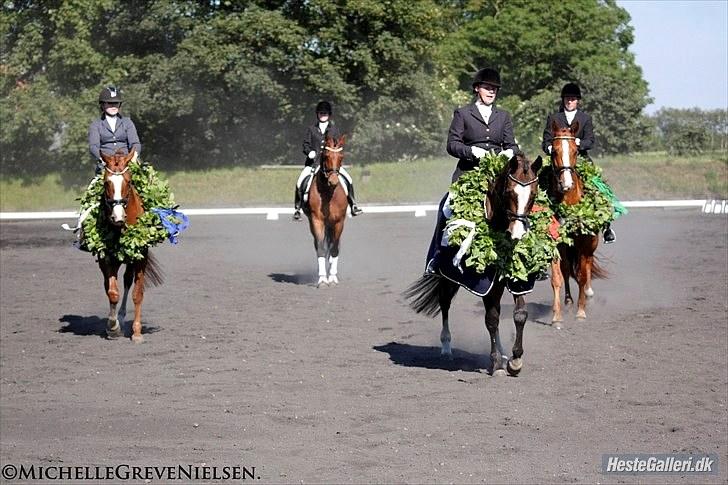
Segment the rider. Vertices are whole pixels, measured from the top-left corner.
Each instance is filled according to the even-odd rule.
[[[579,85],[570,82],[564,85],[561,92],[562,101],[558,112],[548,115],[543,135],[542,148],[546,154],[551,155],[552,149],[553,136],[551,129],[553,120],[562,128],[569,128],[575,120],[579,126],[575,141],[578,147],[579,155],[592,163],[594,163],[587,151],[594,147],[595,141],[591,116],[582,110],[577,109],[582,95]],[[612,243],[617,239],[610,223],[605,223],[603,238],[606,244]]]
[[[118,152],[128,154],[133,148],[138,156],[141,152],[141,145],[135,125],[129,117],[122,116],[120,110],[123,99],[121,91],[117,87],[109,86],[101,90],[98,100],[100,111],[100,116],[92,121],[88,130],[89,150],[96,163],[96,174],[100,173],[104,166],[101,154],[112,155]]]
[[[455,110],[448,134],[447,143],[447,152],[459,160],[452,177],[454,183],[463,172],[471,170],[478,166],[482,157],[489,151],[500,152],[510,150],[512,154],[520,150],[515,140],[512,121],[508,112],[495,106],[495,100],[501,85],[500,73],[495,69],[487,67],[477,71],[472,82],[472,88],[475,94],[475,100],[470,104]],[[438,220],[428,253],[426,273],[435,273],[436,260],[441,232],[445,222],[439,209]]]
[[[501,85],[500,73],[492,68],[482,68],[475,75],[471,86],[476,96],[474,102],[466,106],[455,110],[449,130],[447,141],[447,153],[459,159],[458,163],[452,178],[453,182],[465,171],[471,170],[477,166],[480,160],[488,151],[492,150],[496,153],[506,150],[518,151],[518,146],[515,140],[512,120],[508,112],[495,106],[495,100]]]
[[[313,166],[321,162],[321,156],[326,138],[337,139],[341,136],[339,131],[332,119],[332,105],[326,101],[322,101],[317,104],[315,111],[318,120],[308,128],[303,143],[303,152],[306,156],[305,166],[300,175],[296,184],[295,195],[295,210],[293,220],[300,220],[305,187],[301,186],[306,177],[313,173]],[[351,208],[351,215],[356,216],[364,212],[356,205],[352,178],[342,166],[339,172],[347,184],[348,192],[348,201]]]

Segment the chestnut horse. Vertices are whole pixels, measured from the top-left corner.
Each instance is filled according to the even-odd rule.
[[[486,218],[493,229],[506,232],[512,239],[521,239],[529,230],[527,218],[533,206],[538,189],[538,172],[541,168],[542,160],[540,156],[532,163],[520,153],[512,158],[503,171],[489,188],[486,198]],[[442,313],[441,354],[447,358],[452,360],[451,337],[449,326],[449,311],[452,301],[460,286],[440,275],[426,274],[407,289],[404,293],[414,311],[433,317]],[[499,376],[507,374],[503,367],[503,359],[498,346],[501,299],[506,287],[506,279],[496,277],[491,289],[482,299],[485,309],[485,325],[490,335],[492,370],[492,375]],[[523,366],[523,329],[528,316],[524,296],[513,294],[515,306],[513,316],[516,332],[516,336],[512,351],[512,359],[507,360],[507,372],[515,376],[520,372]]]
[[[117,283],[117,276],[120,266],[124,263],[111,254],[106,254],[97,261],[104,278],[104,286],[109,300],[110,310],[107,325],[107,336],[112,339],[123,335],[122,327],[126,312],[127,297],[133,282],[132,298],[135,308],[131,339],[136,343],[144,341],[142,336],[141,313],[145,283],[156,285],[161,284],[162,278],[160,268],[148,250],[144,259],[127,263],[123,277],[124,293],[119,309],[119,291]],[[105,219],[109,224],[116,237],[120,237],[127,226],[136,224],[137,220],[144,212],[143,201],[132,184],[129,163],[136,163],[134,150],[127,155],[117,154],[110,156],[102,154],[102,158],[105,163],[105,169],[103,174],[104,192],[104,200],[101,204]]]
[[[337,140],[326,138],[320,166],[316,172],[309,192],[308,203],[304,210],[309,220],[310,231],[313,237],[318,263],[318,277],[317,287],[338,284],[338,267],[339,245],[346,217],[348,204],[346,194],[342,186],[339,173],[344,156],[343,147],[346,137],[342,136]],[[327,257],[328,259],[328,276],[327,273]]]
[[[576,319],[586,319],[586,299],[594,294],[591,285],[592,278],[603,278],[607,273],[598,265],[595,255],[599,240],[598,235],[579,234],[570,236],[574,239],[573,246],[559,244],[560,259],[553,261],[551,265],[552,272],[551,283],[554,295],[552,323],[559,329],[563,320],[560,293],[561,285],[565,290],[565,305],[569,306],[573,305],[569,282],[570,277],[575,278],[579,286]],[[552,168],[547,191],[550,198],[556,204],[574,205],[581,201],[584,188],[583,183],[576,170],[578,152],[575,135],[579,129],[579,123],[575,122],[568,128],[561,128],[554,121],[551,128],[554,135],[552,149]]]

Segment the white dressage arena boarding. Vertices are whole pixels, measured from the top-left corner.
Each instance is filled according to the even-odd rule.
[[[623,206],[630,208],[674,208],[699,207],[701,212],[707,214],[728,214],[728,201],[724,200],[663,200],[641,201],[622,201]],[[187,216],[204,215],[265,215],[267,220],[278,220],[280,215],[293,214],[293,209],[285,207],[268,207],[246,208],[193,208],[181,210]],[[378,205],[360,206],[365,214],[390,213],[412,213],[416,217],[424,217],[429,212],[437,211],[438,204],[416,204],[414,205]],[[56,211],[52,212],[0,212],[0,221],[9,220],[58,219],[77,219],[80,213],[69,211]]]

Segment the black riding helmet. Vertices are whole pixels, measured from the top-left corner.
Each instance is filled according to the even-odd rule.
[[[318,114],[320,113],[323,114],[328,114],[330,117],[332,114],[332,105],[328,102],[326,101],[322,101],[317,104],[315,112]]]
[[[473,88],[477,87],[479,84],[486,83],[491,84],[497,87],[501,87],[501,79],[498,71],[492,68],[483,68],[478,71],[475,75],[472,84]]]
[[[574,83],[568,83],[563,86],[561,93],[561,98],[568,97],[576,97],[577,99],[581,99],[581,93],[580,89],[578,85]]]
[[[120,103],[123,102],[121,92],[117,87],[112,86],[108,86],[101,90],[98,101],[99,103],[108,102],[116,102]]]

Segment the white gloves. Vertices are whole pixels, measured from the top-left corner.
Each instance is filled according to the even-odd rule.
[[[552,145],[549,145],[547,148],[548,155],[549,154],[553,153],[552,152],[552,147],[553,149]]]
[[[472,146],[471,148],[472,154],[475,158],[480,159],[484,157],[486,153],[486,150],[482,148],[476,146]]]
[[[317,153],[313,150],[311,150],[308,154],[308,158],[313,159],[315,158],[316,154]]]
[[[575,142],[577,146],[580,146],[580,140],[581,142],[580,138],[575,138]]]
[[[514,157],[514,153],[513,149],[507,149],[500,152],[500,155],[502,155],[506,156],[509,160]]]

